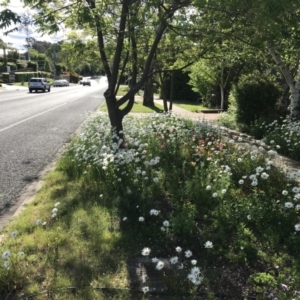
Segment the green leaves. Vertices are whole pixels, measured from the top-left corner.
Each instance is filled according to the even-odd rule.
[[[0,29],[5,29],[11,26],[11,25],[19,23],[21,19],[20,16],[15,13],[9,9],[5,9],[0,12]],[[18,29],[15,27],[3,33],[6,34],[7,34]]]

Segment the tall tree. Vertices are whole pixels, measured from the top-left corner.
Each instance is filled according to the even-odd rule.
[[[108,108],[108,112],[112,128],[122,137],[122,120],[131,110],[134,103],[134,96],[140,89],[148,78],[152,63],[156,50],[172,19],[177,11],[190,4],[190,0],[176,1],[178,0],[152,0],[145,2],[138,0],[128,0],[113,3],[105,1],[100,2],[93,0],[79,1],[68,1],[67,5],[63,7],[59,6],[59,3],[50,1],[24,0],[24,3],[39,10],[36,16],[36,22],[42,31],[54,32],[59,30],[59,25],[63,22],[68,26],[74,29],[83,29],[88,34],[96,36],[101,60],[108,80],[108,88],[104,94]],[[139,51],[144,50],[139,48],[140,41],[145,39],[142,28],[150,28],[151,30],[148,37],[149,41],[149,51],[146,56],[142,73],[138,75],[138,64],[137,60]],[[129,65],[130,60],[131,78],[131,85],[127,94],[117,101],[116,96],[117,89],[120,77]],[[120,109],[123,104],[126,104],[124,108]]]
[[[298,53],[299,45],[299,32],[298,28],[299,18],[299,0],[261,0],[243,1],[231,0],[222,2],[217,0],[207,0],[207,7],[211,15],[211,19],[216,25],[216,33],[221,34],[228,39],[241,41],[256,48],[256,51],[267,53],[272,57],[282,75],[290,89],[290,114],[291,118],[300,118],[300,92],[300,72],[295,74],[294,70],[298,68],[300,58]],[[230,27],[230,32],[227,31]]]

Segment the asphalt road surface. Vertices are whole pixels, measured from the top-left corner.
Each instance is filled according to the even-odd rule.
[[[39,180],[40,172],[56,158],[58,154],[65,144],[71,140],[74,134],[90,113],[96,110],[101,105],[104,100],[103,94],[107,86],[106,78],[102,77],[99,81],[92,81],[91,86],[73,85],[66,87],[51,87],[51,92],[37,92],[29,93],[28,89],[24,88],[17,91],[13,90],[1,91],[0,94],[0,221],[11,208],[19,199],[22,192],[31,182]]]

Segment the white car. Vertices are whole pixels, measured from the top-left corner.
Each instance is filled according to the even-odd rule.
[[[53,87],[60,87],[69,86],[69,82],[66,80],[55,80],[53,83]]]
[[[50,83],[45,79],[47,78],[31,78],[29,82],[28,83],[28,88],[30,93],[32,93],[33,89],[36,93],[38,90],[42,90],[44,93],[47,89],[48,92],[50,92]]]
[[[64,80],[60,80],[64,83],[64,86],[69,86],[69,82],[67,80],[63,79]]]

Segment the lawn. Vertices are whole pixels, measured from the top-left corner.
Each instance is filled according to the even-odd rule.
[[[173,104],[177,106],[187,110],[191,112],[199,112],[204,109],[208,109],[208,108],[199,103],[193,102],[174,101]]]
[[[131,111],[133,113],[148,113],[159,112],[163,112],[164,110],[163,106],[155,103],[153,107],[147,107],[143,105],[142,101],[135,101],[135,102]],[[104,112],[107,112],[107,106],[105,101],[100,107],[100,110]],[[121,109],[125,107],[126,105],[126,103],[120,107]]]
[[[231,140],[224,137],[221,130],[206,123],[196,123],[164,114],[150,114],[144,118],[129,117],[123,120],[127,147],[120,149],[112,142],[109,121],[106,113],[100,112],[92,117],[62,156],[55,168],[45,179],[43,186],[34,200],[21,215],[4,227],[0,249],[2,263],[0,267],[0,299],[149,299],[155,297],[166,299],[215,299],[300,299],[300,258],[299,254],[300,232],[300,204],[299,171],[283,172],[277,165],[276,143],[269,147],[251,145],[241,136]]]
[[[177,106],[187,110],[191,112],[198,112],[202,110],[202,109],[206,109],[208,108],[198,103],[185,101],[174,101],[173,104]],[[128,91],[128,86],[124,85],[120,85],[117,95],[117,96],[121,96],[125,95]],[[145,109],[145,111],[142,111],[144,108],[137,105],[133,110],[133,112],[151,112],[154,110],[150,110],[146,108]],[[161,110],[161,111],[165,110],[163,108],[163,101],[161,101],[162,104],[160,105],[155,104],[155,106],[159,108],[159,110],[156,109],[155,111],[158,112]],[[137,94],[139,96],[143,94],[143,91],[139,91],[141,92]],[[103,109],[106,110],[107,110],[107,108]]]

